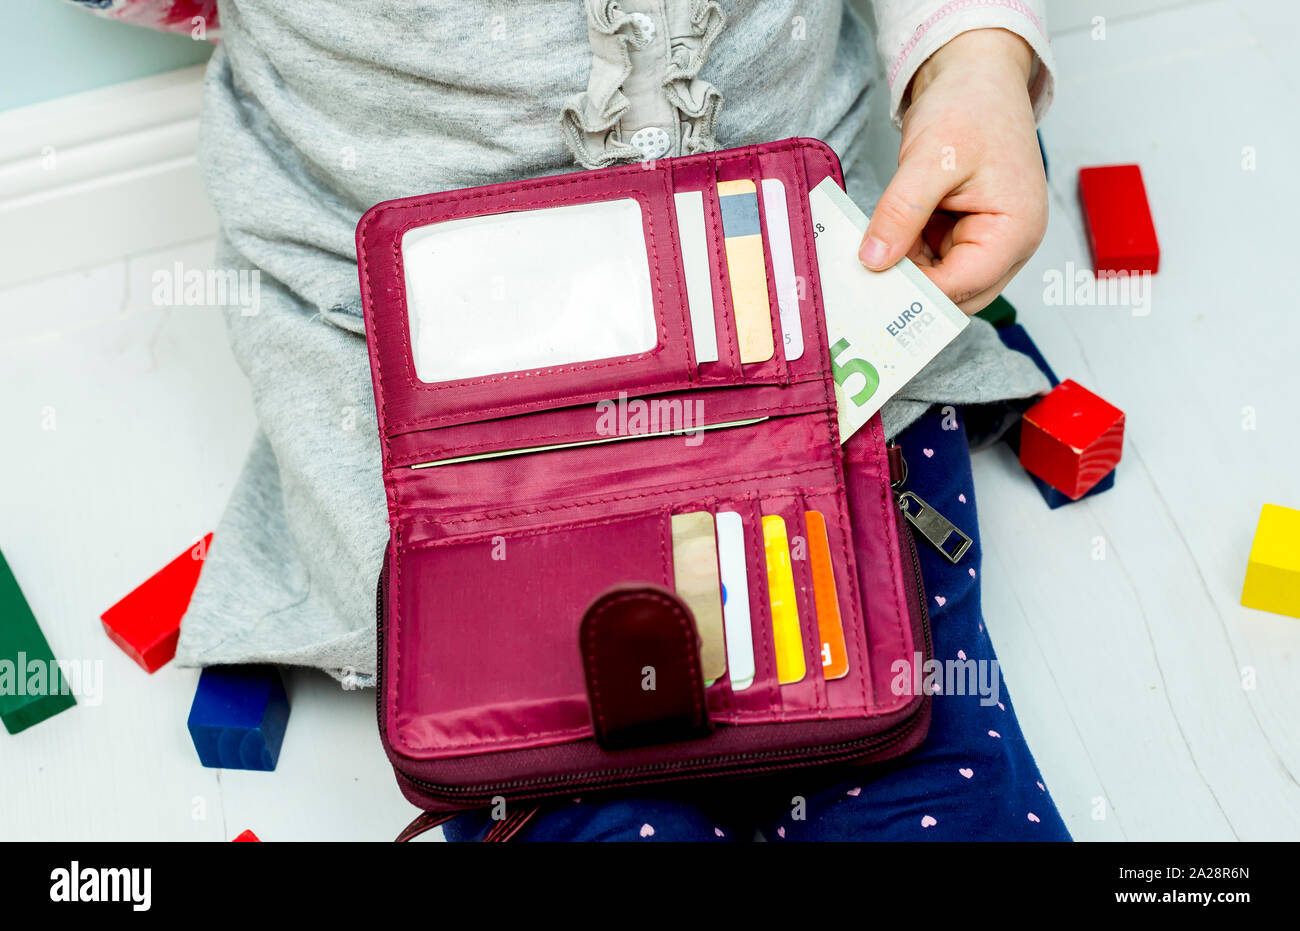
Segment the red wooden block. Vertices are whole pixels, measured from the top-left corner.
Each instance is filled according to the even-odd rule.
[[[1095,273],[1099,275],[1105,272],[1157,272],[1159,264],[1159,248],[1140,168],[1135,164],[1082,168],[1079,172],[1079,195]]]
[[[251,829],[247,829],[237,836],[232,842],[260,842],[260,840]]]
[[[198,580],[212,535],[208,533],[202,540],[176,558],[104,613],[101,618],[108,636],[145,670],[151,674],[174,657],[178,639],[181,619],[187,608]]]
[[[1115,468],[1121,458],[1125,416],[1123,412],[1068,378],[1023,414],[1021,429],[1019,458],[1025,469],[1073,500],[1082,497]]]

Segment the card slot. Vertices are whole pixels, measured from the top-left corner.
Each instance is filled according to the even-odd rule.
[[[714,310],[712,265],[709,260],[709,238],[702,190],[675,190],[673,196],[673,207],[679,268],[684,289],[683,298],[687,306],[691,335],[689,347],[697,371],[706,372],[717,367],[720,358]]]
[[[699,507],[673,507],[670,519],[673,589],[694,617],[699,638],[701,659],[700,667],[705,682],[714,684],[728,677],[729,666],[725,643],[723,610],[714,515],[710,509]]]
[[[733,705],[739,713],[767,717],[781,712],[781,699],[774,645],[765,553],[762,532],[762,511],[756,495],[721,501],[718,510],[732,510],[742,516],[746,560],[752,641],[755,669],[754,680],[748,689],[733,693]]]
[[[388,734],[407,754],[428,759],[541,746],[592,736],[579,639],[580,616],[594,598],[615,584],[644,582],[672,588],[670,524],[666,509],[628,516],[474,535],[412,545],[399,539],[387,635],[385,687],[391,697]]]
[[[727,645],[725,613],[724,607],[722,644],[726,658],[726,670],[710,684],[706,685],[706,696],[711,720],[715,723],[738,723],[739,718],[733,699],[733,667]],[[707,514],[713,524],[715,547],[714,555],[719,557],[718,582],[720,593],[722,584],[722,572],[718,547],[718,530],[716,524],[717,499],[710,494],[685,500],[675,501],[668,509],[670,513],[670,522],[682,515]],[[674,581],[673,590],[692,612],[695,617],[702,650],[702,669],[707,678],[708,661],[704,655],[706,632],[703,628],[694,603],[686,594],[676,587],[678,575],[676,544],[674,539],[672,573]]]
[[[669,159],[664,162],[670,172],[673,201],[689,313],[695,338],[697,320],[702,328],[704,318],[711,318],[712,343],[705,334],[702,341],[717,352],[713,361],[696,356],[696,369],[702,385],[736,384],[741,374],[736,334],[732,323],[731,296],[726,281],[727,271],[716,188],[708,159]],[[704,282],[694,278],[687,264],[696,272],[707,272],[707,287],[700,302],[691,302],[692,291],[699,295]],[[698,237],[696,233],[702,234],[703,246],[698,255],[688,258],[686,251]],[[694,223],[685,216],[695,217],[697,210],[703,214],[703,230],[683,228]]]
[[[848,661],[848,673],[841,678],[826,680],[827,704],[830,709],[866,709],[872,706],[872,679],[863,605],[868,593],[859,589],[856,562],[845,498],[841,494],[806,494],[804,501],[806,509],[821,513],[824,520],[829,548],[837,603]]]
[[[767,359],[745,361],[744,351],[741,352],[741,372],[746,380],[788,382],[788,375],[784,353],[781,349],[780,311],[776,301],[775,283],[770,254],[771,248],[763,206],[762,180],[754,156],[747,155],[730,159],[719,159],[714,162],[714,187],[740,181],[748,189],[753,189],[754,219],[761,248],[762,266],[753,269],[761,278],[761,287],[765,292],[763,306],[763,328],[773,351]],[[729,255],[724,229],[719,229],[723,236],[723,251]],[[740,334],[744,321],[736,319],[737,334]],[[731,283],[731,268],[723,280]],[[719,198],[719,212],[724,208]],[[735,301],[731,312],[736,315]],[[743,346],[745,339],[738,337]],[[742,196],[750,196],[747,191]]]
[[[715,499],[709,502],[709,511],[715,523],[725,649],[727,658],[727,671],[715,713],[719,721],[733,721],[737,719],[734,701],[735,694],[752,689],[756,677],[749,591],[750,580],[749,559],[745,547],[745,516],[727,507],[719,507]]]
[[[648,500],[661,494],[675,500],[690,494],[737,494],[750,488],[790,482],[786,476],[795,475],[821,486],[837,482],[835,418],[824,410],[773,416],[757,422],[687,435],[638,437],[604,445],[561,448],[506,457],[475,460],[424,469],[405,468],[393,481],[395,497],[426,502],[428,519],[442,518],[451,523],[536,514],[539,521],[567,507],[592,508],[603,502]],[[466,500],[481,502],[470,515],[458,502]]]
[[[798,646],[805,672],[797,681],[781,683],[780,694],[784,717],[803,717],[805,713],[821,711],[826,705],[826,692],[820,659],[820,644],[811,572],[808,561],[807,536],[803,517],[805,509],[802,494],[778,495],[764,495],[760,503],[764,518],[779,517],[784,523],[788,543],[789,561],[798,620]]]
[[[711,276],[714,318],[720,360],[713,366],[701,369],[701,382],[733,384],[743,380],[739,345],[722,224],[721,207],[715,179],[707,163],[699,165],[702,176],[696,182],[703,199]]]
[[[760,518],[753,496],[722,498],[707,493],[673,501],[670,510],[673,516],[707,512],[714,522],[719,584],[723,592],[723,639],[727,661],[725,673],[707,688],[710,715],[715,724],[754,723],[759,720],[773,721],[779,717],[779,697],[777,693],[775,663],[771,653],[770,632],[762,635],[761,630],[770,630],[758,613],[760,604],[754,600],[756,591],[765,589],[766,584],[754,559],[761,558],[761,532],[755,530]],[[738,526],[743,560],[744,582],[737,589],[741,596],[740,605],[748,605],[742,641],[734,635],[738,622],[727,582],[735,567],[731,559],[735,551],[730,545]],[[748,663],[736,657],[744,652],[741,642],[749,645]],[[748,671],[747,681],[734,679],[737,671]]]
[[[786,360],[790,377],[796,380],[821,370],[828,353],[825,331],[825,315],[820,303],[819,275],[815,255],[814,232],[808,202],[809,184],[802,154],[793,149],[758,154],[759,172],[765,180],[779,181],[784,187],[795,273],[797,310],[803,338],[803,353],[796,358]]]
[[[780,704],[776,667],[771,637],[771,623],[761,533],[761,516],[755,495],[718,498],[714,496],[694,497],[672,504],[673,513],[708,511],[715,521],[720,583],[725,591],[723,609],[727,672],[708,689],[710,713],[715,723],[733,724],[780,720]],[[734,541],[738,535],[743,563],[743,584],[737,585]],[[738,671],[750,671],[747,684],[733,678]],[[743,619],[734,613],[738,605],[749,608]],[[744,643],[749,643],[749,663],[744,662]],[[744,641],[734,635],[742,623]],[[741,599],[738,603],[731,598],[733,587]]]
[[[726,671],[706,689],[711,719],[717,724],[736,724],[779,720],[780,707],[775,662],[772,653],[769,610],[766,601],[766,580],[761,564],[761,518],[754,495],[723,499],[708,494],[675,501],[670,508],[673,517],[706,512],[714,522],[719,585],[723,592],[723,641],[726,653]],[[742,561],[743,584],[735,584],[734,540],[739,536]],[[734,614],[738,605],[745,609],[743,616]],[[737,672],[749,674],[740,680],[735,679]],[[738,594],[739,602],[732,600],[732,589]],[[741,635],[737,636],[737,628],[743,624]]]
[[[771,190],[759,172],[756,164],[751,159],[751,171],[757,200],[759,221],[762,239],[764,272],[766,279],[769,321],[774,349],[772,361],[779,363],[777,370],[781,383],[789,383],[789,368],[781,304],[782,288],[778,286],[771,219],[768,194]]]

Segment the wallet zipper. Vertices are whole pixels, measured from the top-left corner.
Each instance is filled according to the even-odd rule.
[[[692,778],[719,775],[749,775],[769,770],[786,768],[763,764],[766,760],[775,763],[802,761],[801,766],[838,762],[860,756],[865,752],[886,748],[905,739],[919,725],[920,715],[914,715],[890,733],[855,740],[788,751],[767,751],[732,755],[683,763],[650,764],[616,770],[607,770],[472,786],[442,786],[399,772],[400,778],[439,800],[454,801],[470,798],[486,801],[493,795],[522,790],[571,786],[573,791],[582,791],[625,783],[630,776],[664,773],[689,767]],[[565,794],[560,791],[546,794]]]
[[[952,564],[957,564],[972,545],[972,539],[946,517],[914,492],[901,490],[908,477],[908,467],[900,446],[891,445],[887,447],[890,463],[891,485],[897,505],[903,516],[922,536]]]
[[[922,715],[918,712],[887,732],[853,740],[796,749],[735,754],[684,763],[657,763],[615,770],[606,770],[465,786],[448,786],[429,782],[397,770],[397,776],[437,800],[452,802],[474,799],[488,799],[493,795],[537,788],[551,788],[569,785],[580,791],[625,782],[630,775],[646,775],[690,767],[692,775],[704,776],[721,774],[744,775],[779,767],[767,765],[790,761],[804,761],[802,765],[836,762],[886,748],[907,738],[920,722]],[[931,620],[922,590],[920,562],[913,534],[904,533],[915,581],[909,594],[920,615],[926,659],[932,654]],[[388,568],[386,558],[376,590],[376,635],[380,660],[376,669],[376,717],[381,733],[383,729],[383,614],[384,592]]]

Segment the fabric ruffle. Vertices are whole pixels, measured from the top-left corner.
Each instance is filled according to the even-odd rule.
[[[671,59],[664,77],[665,96],[684,118],[682,122],[683,136],[680,155],[694,154],[717,149],[714,128],[723,100],[721,93],[710,83],[698,78],[698,74],[724,25],[724,17],[717,3],[712,0],[691,0],[687,6],[689,32],[697,41],[675,41],[671,50]],[[685,34],[687,30],[678,28],[672,20],[676,7],[670,13],[670,35]]]
[[[618,0],[586,0],[592,66],[587,90],[569,97],[562,110],[561,123],[565,138],[577,162],[585,168],[598,168],[642,159],[642,153],[622,137],[620,124],[632,105],[622,88],[633,68],[630,51],[644,49],[653,38],[653,27],[646,31],[644,14],[625,11]],[[715,0],[668,0],[666,26],[671,44],[662,82],[665,97],[678,114],[681,154],[709,151],[717,147],[713,129],[723,100],[717,89],[697,75],[724,24],[724,16]]]

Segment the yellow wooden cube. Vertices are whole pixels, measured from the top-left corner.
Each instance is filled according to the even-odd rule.
[[[1300,618],[1300,510],[1265,503],[1262,509],[1251,550],[1241,601],[1244,606]]]

